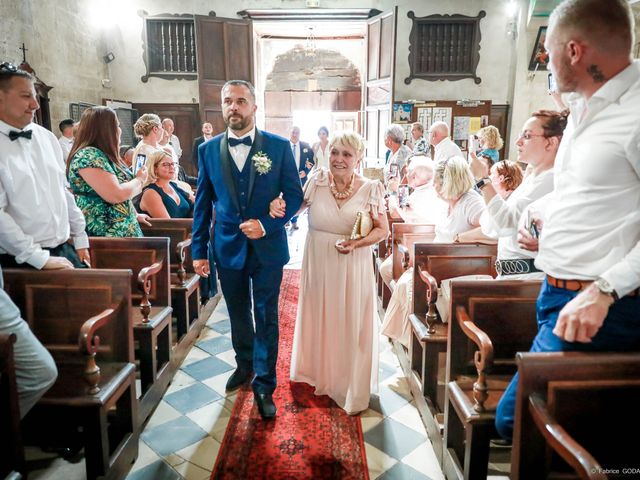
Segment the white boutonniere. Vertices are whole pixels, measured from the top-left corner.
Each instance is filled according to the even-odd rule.
[[[303,153],[307,153],[308,151],[307,147],[306,149],[305,147],[303,150]]]
[[[267,155],[262,152],[258,152],[252,156],[252,160],[258,174],[263,175],[267,173],[271,170],[272,166],[272,162]]]

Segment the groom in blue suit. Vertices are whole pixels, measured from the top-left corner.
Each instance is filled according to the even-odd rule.
[[[235,390],[251,377],[255,400],[262,418],[273,418],[277,411],[271,395],[276,387],[276,364],[278,349],[278,300],[284,265],[289,261],[287,238],[284,226],[301,205],[303,198],[300,182],[289,141],[281,137],[259,130],[255,126],[255,92],[251,83],[240,80],[231,80],[224,85],[221,92],[223,117],[228,129],[199,147],[199,175],[194,214],[192,249],[195,271],[205,277],[211,269],[206,254],[213,208],[215,212],[212,242],[216,266],[231,322],[232,343],[236,354],[237,368],[226,383],[227,391]],[[281,193],[286,203],[285,218],[270,218],[269,203]]]

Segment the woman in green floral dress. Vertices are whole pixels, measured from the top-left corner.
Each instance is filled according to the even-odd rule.
[[[115,111],[107,107],[91,107],[83,112],[71,152],[68,158],[68,178],[78,206],[83,211],[86,221],[86,231],[89,236],[120,237],[143,237],[138,221],[138,216],[131,200],[135,196],[139,194],[147,177],[147,167],[139,169],[135,177],[119,157],[119,147],[121,130]]]

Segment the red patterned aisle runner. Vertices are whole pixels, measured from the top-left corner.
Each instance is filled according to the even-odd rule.
[[[300,274],[300,270],[285,270],[279,300],[280,323],[279,356],[277,366],[278,385],[273,397],[278,409],[276,419],[272,421],[262,421],[254,403],[250,386],[243,387],[238,395],[211,478],[229,480],[266,479],[275,480],[330,479],[369,480],[360,417],[348,415],[327,396],[316,396],[310,385],[289,382],[290,362],[296,316]]]

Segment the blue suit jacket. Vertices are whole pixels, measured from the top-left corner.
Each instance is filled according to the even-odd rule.
[[[312,167],[311,168],[307,167],[307,162],[310,162],[313,167],[314,161],[314,154],[312,149],[308,143],[304,142],[299,142],[298,146],[300,150],[300,164],[298,170],[300,172],[305,172],[305,176],[300,179],[302,184],[304,185],[307,179],[308,174]]]
[[[298,210],[304,198],[289,141],[276,135],[256,129],[254,142],[247,158],[250,170],[249,187],[249,197],[246,210],[242,213],[232,174],[233,160],[229,152],[226,131],[203,144],[199,148],[199,174],[194,216],[192,244],[192,259],[206,259],[212,211],[215,207],[215,218],[213,240],[214,253],[217,264],[223,268],[239,270],[245,266],[249,242],[253,246],[260,262],[268,266],[283,266],[289,259],[286,231],[283,226]],[[249,240],[239,228],[240,223],[254,218],[261,222],[267,235],[257,240]],[[282,193],[286,204],[285,218],[274,219],[269,216],[269,203]],[[252,157],[258,152],[264,153],[272,162],[270,171],[264,174],[257,173]]]

